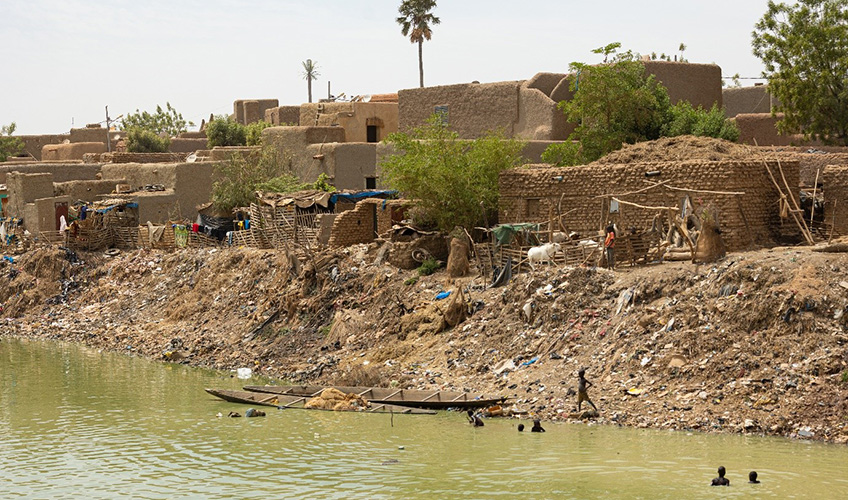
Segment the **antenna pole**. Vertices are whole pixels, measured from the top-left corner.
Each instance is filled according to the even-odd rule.
[[[106,114],[106,127],[107,151],[111,153],[111,147],[110,128],[110,124],[111,122],[108,111],[108,106],[109,105],[105,106]]]
[[[332,98],[331,93],[331,83],[328,79],[328,100],[329,102]]]

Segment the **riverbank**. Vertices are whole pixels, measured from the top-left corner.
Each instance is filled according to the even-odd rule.
[[[34,248],[0,267],[0,295],[5,335],[59,339],[161,360],[222,369],[251,368],[254,372],[299,383],[359,385],[395,385],[409,388],[464,390],[512,396],[515,407],[549,420],[566,420],[576,407],[576,371],[586,367],[590,395],[601,411],[599,422],[637,427],[776,435],[848,443],[848,313],[848,258],[845,253],[829,254],[798,248],[779,248],[734,254],[715,264],[672,263],[620,270],[548,268],[515,277],[505,288],[486,289],[482,278],[449,279],[443,271],[424,278],[382,262],[380,247],[375,244],[322,253],[303,265],[278,252],[252,249],[191,249],[170,253],[142,250],[109,257],[101,253],[73,253],[50,247]],[[447,299],[434,299],[442,291],[452,291]]]

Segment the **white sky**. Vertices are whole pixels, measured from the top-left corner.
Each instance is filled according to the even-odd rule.
[[[301,63],[308,58],[318,62],[320,77],[313,85],[313,99],[326,96],[328,79],[334,94],[354,95],[392,92],[418,86],[417,47],[402,36],[395,20],[400,0],[97,0],[1,0],[0,9],[0,124],[17,123],[17,134],[56,134],[104,120],[106,104],[112,117],[138,109],[151,111],[168,101],[187,119],[199,123],[211,113],[230,114],[235,99],[279,98],[281,104],[300,104],[308,99]],[[753,26],[766,10],[767,0],[439,0],[435,13],[443,21],[433,29],[433,40],[424,44],[425,85],[431,86],[474,81],[489,82],[526,79],[541,71],[566,72],[570,61],[599,62],[591,50],[615,41],[636,52],[676,54],[680,42],[687,44],[685,56],[690,62],[717,63],[725,76],[759,77],[763,66],[750,50]]]

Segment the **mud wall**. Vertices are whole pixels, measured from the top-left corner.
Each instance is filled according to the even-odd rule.
[[[266,110],[280,106],[278,99],[248,99],[246,100],[236,100],[233,105],[234,109],[234,116],[236,121],[241,124],[246,125],[264,119]]]
[[[28,173],[12,172],[7,175],[6,179],[8,198],[6,210],[8,215],[13,216],[24,216],[25,209],[25,205],[33,202],[37,199],[48,198],[54,196],[53,176],[51,173]]]
[[[825,223],[833,223],[833,228],[836,234],[841,236],[848,235],[848,162],[840,165],[829,165],[824,168],[822,172],[822,179],[824,192],[825,204],[824,219]]]
[[[458,133],[461,138],[473,139],[479,137],[492,130],[502,129],[509,138],[515,134],[515,124],[518,120],[518,95],[522,81],[512,81],[483,84],[461,84],[409,89],[399,91],[399,130],[405,132],[422,125],[435,113],[437,106],[447,106],[447,119],[452,129]]]
[[[774,115],[770,113],[753,113],[751,114],[740,114],[735,117],[736,123],[740,130],[740,134],[739,143],[764,146],[816,145],[820,144],[815,141],[806,141],[802,135],[795,134],[785,135],[779,135],[775,124],[784,117],[780,112]]]
[[[74,142],[67,144],[56,144],[46,145],[43,147],[41,157],[43,161],[57,161],[82,160],[84,154],[89,153],[99,154],[107,152],[107,146],[105,142]]]
[[[300,106],[279,106],[277,107],[266,109],[264,120],[274,126],[283,126],[292,125],[296,126],[300,125]]]
[[[376,236],[377,203],[369,199],[357,203],[355,208],[336,215],[331,232],[329,243],[331,248],[348,246],[361,243],[368,243],[374,240]],[[375,200],[381,203],[383,200]]]
[[[556,216],[556,206],[561,203],[561,213],[575,210],[564,218],[567,229],[594,235],[607,222],[601,219],[603,198],[596,198],[601,195],[626,193],[643,189],[650,185],[646,180],[654,182],[666,181],[670,186],[711,191],[744,192],[743,196],[690,193],[691,200],[696,206],[712,204],[719,209],[719,220],[728,249],[739,250],[758,245],[767,245],[783,237],[797,237],[797,230],[790,221],[782,221],[779,216],[778,205],[779,196],[770,179],[762,162],[721,162],[689,161],[691,162],[568,167],[558,168],[543,166],[511,169],[501,174],[500,183],[499,222],[535,222],[547,220],[551,209]],[[687,193],[663,188],[657,188],[633,195],[621,196],[623,200],[646,206],[677,206]],[[650,226],[654,211],[623,206],[619,214],[609,217],[625,228],[635,227],[640,230]],[[798,186],[798,162],[787,161],[782,163],[787,182],[792,186]],[[648,178],[645,172],[660,172]],[[769,166],[776,169],[778,164],[772,161]]]
[[[24,144],[24,152],[30,155],[40,162],[42,159],[42,150],[44,146],[52,144],[61,144],[63,141],[71,139],[69,134],[57,134],[55,135],[29,135],[17,136]]]
[[[681,62],[659,61],[644,61],[646,72],[655,75],[658,81],[662,83],[667,89],[671,103],[675,104],[681,100],[689,101],[694,107],[701,106],[708,110],[716,103],[720,108],[723,102],[722,97],[722,91],[721,68],[714,64],[700,64]]]
[[[32,163],[9,165],[0,164],[0,184],[6,183],[8,174],[15,171],[23,173],[49,173],[53,175],[53,182],[61,182],[73,180],[91,180],[96,178],[96,174],[100,171],[101,164],[59,163]]]
[[[71,181],[58,183],[54,183],[54,192],[56,196],[68,196],[74,201],[80,200],[88,202],[96,201],[100,199],[100,195],[106,195],[114,192],[117,184],[125,184],[126,180],[101,180]]]
[[[349,142],[367,142],[367,126],[372,125],[377,127],[377,141],[383,140],[391,133],[398,131],[398,104],[394,103],[352,102],[336,102],[332,103],[306,103],[300,106],[299,124],[306,126],[319,126],[323,127],[340,126],[345,130],[345,140]]]
[[[722,94],[725,110],[726,117],[731,118],[739,114],[764,113],[771,113],[772,109],[772,96],[768,92],[768,87],[764,85],[736,88],[727,88],[723,89]]]

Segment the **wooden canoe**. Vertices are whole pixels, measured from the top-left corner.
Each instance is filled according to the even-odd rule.
[[[329,386],[345,393],[355,393],[372,403],[388,403],[401,406],[418,408],[439,409],[456,408],[467,409],[485,407],[501,404],[507,399],[506,397],[488,398],[479,394],[460,392],[456,391],[418,390],[387,388],[343,386]],[[244,389],[249,391],[301,397],[313,397],[319,395],[324,389],[329,387],[313,385],[277,386],[245,386]]]
[[[318,409],[316,408],[304,408],[305,403],[312,397],[269,393],[220,389],[212,389],[206,388],[205,392],[229,402],[254,405],[267,406],[283,409]],[[435,411],[383,403],[371,403],[371,407],[361,410],[362,413],[387,413],[410,414],[435,414]]]

